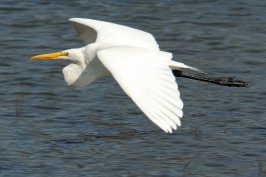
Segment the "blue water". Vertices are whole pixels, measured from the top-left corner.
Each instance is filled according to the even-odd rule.
[[[265,17],[266,0],[206,1],[187,0],[143,1],[138,0],[126,1],[59,1],[38,0],[29,2],[22,2],[13,0],[0,0],[0,52],[0,170],[0,176],[14,177],[25,176],[141,176],[173,177],[180,176],[186,177],[197,176],[225,177],[246,176],[266,176],[266,98],[266,85],[265,81],[266,71],[266,22]],[[150,121],[125,94],[112,77],[101,78],[91,85],[81,89],[70,87],[64,82],[61,69],[69,63],[57,61],[29,61],[28,57],[35,54],[55,51],[84,46],[68,23],[68,18],[81,17],[108,21],[133,27],[152,33],[164,51],[172,52],[175,60],[201,69],[215,76],[235,76],[252,84],[251,88],[230,88],[179,78],[178,82],[182,99],[185,105],[182,126],[172,134],[166,134]]]

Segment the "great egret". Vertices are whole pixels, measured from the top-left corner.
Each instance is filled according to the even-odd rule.
[[[196,71],[200,71],[193,67],[177,62],[171,60],[173,54],[166,52],[160,51],[159,47],[152,35],[146,32],[132,28],[112,23],[90,19],[78,18],[71,18],[69,21],[80,37],[87,45],[81,48],[71,49],[53,53],[37,55],[29,58],[33,60],[42,59],[59,59],[72,61],[72,63],[63,69],[64,78],[68,85],[82,87],[90,84],[96,79],[103,76],[112,75],[125,92],[147,116],[154,123],[167,133],[172,133],[172,129],[176,130],[181,124],[180,119],[183,115],[182,109],[183,105],[175,78],[171,70],[179,70],[183,68],[188,68]],[[180,72],[175,75],[182,76]]]

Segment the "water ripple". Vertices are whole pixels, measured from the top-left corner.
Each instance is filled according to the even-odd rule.
[[[104,1],[56,1],[39,0],[28,2],[10,0],[2,0],[0,6],[1,24],[0,95],[0,157],[0,176],[199,176],[262,176],[266,174],[265,125],[265,81],[265,28],[265,2],[260,0],[248,1],[196,1],[192,0],[180,1]],[[61,69],[69,63],[52,61],[28,61],[29,56],[44,52],[57,51],[84,46],[66,20],[72,17],[82,17],[108,21],[126,25],[150,32],[155,36],[162,50],[172,52],[175,60],[197,67],[208,73],[218,76],[234,76],[251,82],[252,86],[247,89],[227,88],[179,78],[177,80],[182,98],[185,104],[182,125],[171,135],[166,134],[148,120],[137,107],[125,94],[115,81],[110,77],[97,80],[93,85],[80,89],[69,87],[64,82]]]

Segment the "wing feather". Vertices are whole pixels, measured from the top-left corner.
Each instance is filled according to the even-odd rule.
[[[166,132],[167,132],[171,131],[171,127],[170,129],[169,125],[165,124],[165,122],[164,122],[154,114],[153,110],[155,109],[148,104],[145,104],[145,100],[139,101],[137,100],[139,99],[135,100],[135,102],[138,106],[142,108],[142,110],[149,119],[153,122],[159,127]]]
[[[149,33],[136,29],[108,22],[101,21],[89,19],[79,18],[70,18],[69,21],[70,25],[74,28],[80,37],[86,44],[95,43],[95,42],[99,43],[112,44],[113,46],[122,45],[141,47],[155,50],[159,50],[159,47],[153,36]]]
[[[147,95],[145,95],[144,98],[148,100],[150,107],[151,105],[154,109],[153,111],[160,116],[160,120],[161,118],[166,124],[171,126],[172,128],[176,130],[177,126],[176,125],[176,121],[173,120],[174,118],[175,120],[177,115],[171,113],[173,112],[170,109],[169,104],[162,99],[161,99],[157,97],[151,97],[151,95],[149,94]]]
[[[142,100],[146,100],[142,102],[143,104],[142,108],[141,106],[140,106],[145,114],[148,113],[152,115],[150,117],[148,116],[152,122],[155,118],[160,124],[161,126],[162,124],[165,130],[166,128],[166,132],[170,132],[172,131],[171,128],[172,122],[169,122],[169,120],[164,118],[164,116],[161,111],[159,106],[158,108],[156,105],[156,104],[151,98],[143,97]]]
[[[100,50],[97,52],[97,56],[103,64],[112,74],[122,88],[126,93],[138,106],[146,115],[149,119],[166,132],[172,133],[172,129],[175,129],[181,125],[180,119],[183,115],[182,109],[183,107],[183,103],[180,97],[177,84],[169,66],[172,56],[170,53],[158,51],[135,47],[123,46],[118,46]]]

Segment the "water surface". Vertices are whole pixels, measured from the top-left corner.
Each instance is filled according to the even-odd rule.
[[[175,0],[161,1],[87,1],[83,0],[72,2],[38,0],[30,2],[23,2],[8,0],[2,0],[0,4],[0,34],[1,38],[0,49],[1,53],[0,66],[0,176],[165,176],[226,176],[266,176],[266,130],[265,115],[266,100],[265,81],[266,69],[265,58],[266,39],[265,0],[212,1]],[[133,27],[153,33],[163,51],[173,52],[175,60],[201,69],[216,76],[234,76],[251,82],[252,86],[248,89],[224,87],[178,78],[178,82],[182,99],[185,105],[182,126],[172,134],[166,134],[148,120],[145,116],[125,94],[112,77],[101,78],[91,85],[80,89],[68,87],[64,81],[61,71],[68,63],[57,61],[29,61],[28,57],[34,54],[56,51],[84,46],[68,23],[68,18],[81,17],[108,21]]]

